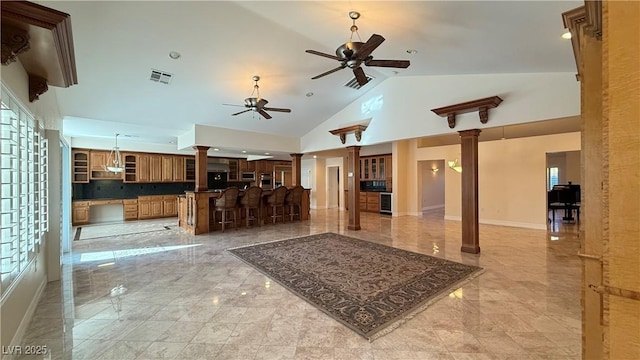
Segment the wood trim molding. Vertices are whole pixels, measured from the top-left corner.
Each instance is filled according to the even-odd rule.
[[[33,74],[29,74],[29,101],[32,102],[39,99],[39,96],[46,92],[48,89],[47,80],[44,78]]]
[[[30,45],[29,41],[30,37],[27,31],[4,23],[2,24],[1,61],[2,65],[8,65],[17,60],[19,54],[20,54],[30,49]]]
[[[580,81],[582,71],[580,63],[581,53],[580,46],[581,42],[581,38],[583,34],[594,37],[600,41],[602,38],[602,0],[594,0],[592,1],[585,1],[585,5],[562,13],[564,27],[569,30],[572,36],[571,40],[577,71],[576,79]]]
[[[455,128],[456,115],[466,113],[477,111],[479,112],[479,117],[482,124],[486,124],[488,121],[488,109],[497,107],[503,100],[498,96],[489,97],[456,104],[430,110],[440,116],[446,116],[448,122],[449,128]]]
[[[334,135],[339,135],[342,144],[345,144],[346,140],[346,135],[350,133],[354,133],[355,137],[358,142],[361,140],[362,133],[367,129],[368,125],[355,125],[351,126],[328,131]]]
[[[26,1],[3,1],[0,3],[2,22],[2,59],[5,59],[5,25],[18,28],[28,32],[31,38],[32,47],[41,42],[46,42],[45,49],[54,49],[55,53],[51,51],[41,50],[24,53],[24,56],[31,56],[31,52],[37,53],[32,61],[23,61],[24,64],[37,63],[29,67],[25,65],[27,72],[46,78],[51,86],[68,87],[78,83],[71,25],[70,15],[47,7]],[[43,30],[51,32],[51,37],[43,36]],[[51,61],[56,62],[55,66],[47,63]],[[46,73],[50,71],[57,74]]]

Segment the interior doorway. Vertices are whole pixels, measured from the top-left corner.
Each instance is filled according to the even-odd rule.
[[[327,169],[327,208],[330,209],[340,208],[339,184],[340,180],[340,175],[339,166],[328,166]]]
[[[579,228],[581,206],[580,165],[581,151],[577,151],[555,152],[546,154],[546,195],[547,207],[548,231],[552,233],[561,232],[577,232]]]
[[[420,202],[419,207],[422,212],[445,208],[445,173],[444,171],[445,163],[444,159],[437,159],[435,160],[427,160],[419,161],[419,169],[420,179],[419,184]]]

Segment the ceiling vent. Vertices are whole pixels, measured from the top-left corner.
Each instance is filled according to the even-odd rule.
[[[152,69],[150,79],[151,81],[158,82],[165,84],[170,84],[173,75],[169,73],[163,71]]]
[[[359,89],[363,87],[358,83],[358,82],[356,78],[354,77],[343,86],[345,86],[354,89],[358,90]],[[365,85],[369,83],[370,80],[374,79],[374,78],[370,76],[365,74],[366,78],[367,78],[367,82]]]

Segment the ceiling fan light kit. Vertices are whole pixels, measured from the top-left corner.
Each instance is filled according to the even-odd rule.
[[[256,112],[262,116],[266,119],[270,119],[273,117],[265,111],[285,112],[290,114],[291,110],[286,108],[282,108],[264,107],[269,102],[260,96],[258,82],[261,78],[255,74],[251,79],[255,82],[253,90],[250,97],[244,99],[244,105],[223,104],[225,105],[245,107],[247,109],[242,111],[232,114],[232,116],[238,115],[247,112],[252,111]]]
[[[377,67],[407,68],[411,63],[407,60],[374,60],[371,54],[374,50],[384,42],[385,38],[378,34],[374,34],[364,43],[361,41],[355,21],[361,15],[356,11],[349,11],[349,17],[353,20],[353,24],[350,28],[351,34],[349,41],[339,46],[336,50],[336,56],[313,50],[306,50],[306,52],[312,54],[336,60],[340,62],[341,65],[311,78],[316,79],[320,78],[347,67],[353,70],[354,75],[361,87],[367,84],[369,80],[362,69],[361,65]],[[352,41],[355,33],[359,41]]]

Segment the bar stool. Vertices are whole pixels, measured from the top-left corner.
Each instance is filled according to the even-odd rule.
[[[290,218],[291,222],[297,214],[298,217],[301,221],[302,201],[302,197],[304,190],[303,186],[297,185],[288,191],[285,200],[285,204],[288,208]],[[297,207],[298,212],[295,211]]]
[[[262,189],[257,186],[252,186],[245,190],[243,196],[241,197],[240,204],[241,208],[245,210],[246,223],[247,228],[250,221],[258,222],[258,225],[261,226],[261,213],[260,209],[261,207]],[[253,216],[251,213],[253,209]],[[255,215],[257,210],[257,216]]]
[[[275,189],[274,189],[272,193],[267,197],[267,204],[271,207],[272,211],[272,215],[271,216],[273,224],[275,224],[278,217],[282,217],[284,223],[284,203],[287,192],[287,187],[281,186]],[[278,208],[281,208],[282,214],[278,215]]]
[[[220,197],[215,200],[215,210],[214,217],[215,219],[215,213],[221,212],[221,220],[220,222],[222,231],[224,232],[226,223],[233,223],[237,229],[237,216],[236,212],[238,197],[239,189],[236,187],[228,187],[220,193]],[[227,214],[230,210],[233,214],[233,221],[227,221],[226,218]]]

